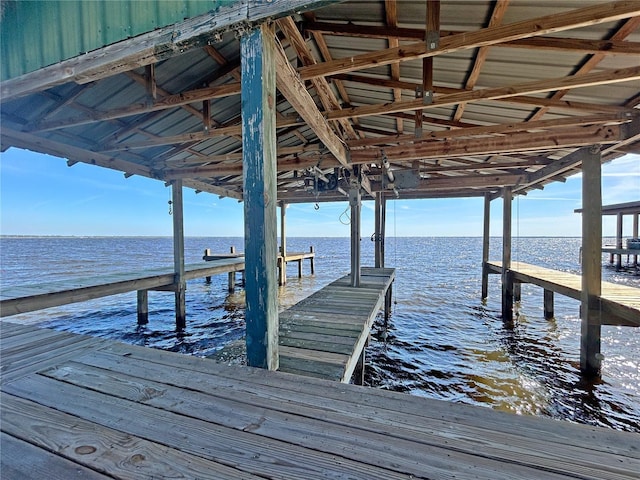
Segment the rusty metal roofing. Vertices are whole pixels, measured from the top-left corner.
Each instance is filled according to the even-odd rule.
[[[290,62],[339,141],[347,146],[352,165],[345,169],[281,93],[277,97],[279,198],[286,201],[335,200],[345,197],[336,190],[318,189],[328,174],[344,181],[357,164],[376,190],[406,198],[498,194],[505,185],[522,194],[580,170],[579,161],[558,168],[564,158],[578,148],[593,143],[601,145],[604,162],[630,152],[639,153],[640,55],[640,3],[620,1],[441,1],[432,65],[415,52],[426,42],[427,1],[353,0],[312,9],[276,21],[276,36]],[[222,30],[216,28],[215,15],[210,12],[210,30],[198,23],[198,35],[172,50],[158,40],[159,58],[139,55],[113,59],[114,46],[143,51],[131,38],[95,51],[106,58],[99,68],[81,55],[23,75],[24,69],[3,69],[1,117],[2,150],[14,145],[85,162],[168,181],[181,177],[188,187],[227,196],[242,197],[242,149],[240,123],[240,39],[251,22],[227,23]],[[128,10],[136,32],[126,30],[124,37],[141,33],[150,46],[168,29],[184,32],[190,20],[165,15],[166,29],[153,29],[160,20]],[[55,16],[51,29],[34,34],[39,45],[61,34],[66,22]],[[13,51],[11,62],[33,65],[31,43],[24,41],[24,51]],[[416,101],[416,89],[422,88],[425,71],[431,76],[432,101]],[[170,2],[174,13],[196,15],[200,2]],[[385,160],[403,180],[390,185],[383,164]],[[273,0],[268,8],[291,11],[292,0]],[[416,133],[416,105],[423,105],[422,130]],[[79,12],[94,2],[71,2]],[[368,61],[355,69],[344,59]],[[5,36],[11,17],[5,12],[2,27]],[[75,50],[89,50],[76,39]],[[210,105],[208,119],[202,119],[206,105]],[[268,12],[255,22],[268,20]],[[44,18],[46,7],[35,17]],[[182,96],[195,98],[186,104]]]

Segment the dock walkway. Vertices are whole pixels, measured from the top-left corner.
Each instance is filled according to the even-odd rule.
[[[611,325],[640,326],[640,289],[608,282],[602,282],[600,301],[600,305],[602,312],[602,325]],[[532,265],[521,262],[513,262],[510,269],[515,282],[535,284],[550,292],[555,292],[579,300],[581,299],[582,283],[581,276],[569,273]],[[500,274],[502,270],[502,262],[498,261],[487,262],[488,272]]]
[[[31,285],[2,288],[0,295],[0,317],[3,317],[58,306],[134,291],[143,291],[161,289],[167,289],[175,283],[175,275],[173,267],[165,267],[130,273],[113,273],[97,277],[81,278]],[[185,280],[206,277],[231,272],[242,271],[245,267],[243,258],[228,258],[209,262],[185,265]]]
[[[636,479],[640,466],[640,435],[632,433],[508,413],[284,373],[217,364],[210,360],[68,333],[11,324],[0,322],[1,414],[1,444],[0,471],[3,478],[100,479],[163,478],[237,479],[270,478],[304,479],[319,478],[387,479],[428,478],[451,479]]]
[[[280,370],[287,372],[344,382],[349,382],[359,361],[367,342],[371,327],[379,310],[389,304],[392,283],[395,277],[395,270],[391,268],[362,268],[360,287],[350,287],[350,274],[335,281],[283,312],[279,313],[280,329],[279,334]]]

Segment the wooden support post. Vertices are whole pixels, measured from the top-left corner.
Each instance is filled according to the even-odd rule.
[[[622,240],[623,232],[623,215],[620,211],[617,215],[617,219],[616,242],[616,249],[622,249],[623,245],[623,238]],[[622,254],[618,252],[616,263],[616,270],[621,270],[622,266]]]
[[[544,317],[546,320],[550,320],[554,318],[554,292],[551,290],[544,289]]]
[[[144,325],[148,324],[148,290],[137,290],[137,321],[138,325]]]
[[[380,258],[381,262],[380,264],[380,268],[385,268],[385,252],[386,230],[386,197],[383,195],[381,199],[381,225],[380,229],[381,233],[380,252],[381,250]]]
[[[211,255],[211,250],[207,248],[207,249],[204,250],[204,257],[207,257]],[[205,280],[207,284],[211,283],[211,276],[207,276],[206,278],[205,276]]]
[[[183,330],[186,326],[186,303],[185,296],[186,288],[184,258],[184,232],[183,209],[183,184],[181,179],[171,181],[172,187],[173,237],[174,255],[174,270],[175,276],[174,281],[175,287],[176,323],[176,330]]]
[[[279,285],[283,287],[286,283],[286,251],[287,253],[286,244],[286,203],[281,201],[280,205],[281,221],[281,246],[280,248],[281,258],[278,263],[279,271]]]
[[[314,275],[315,273],[314,260],[315,260],[313,255],[311,258],[310,256],[310,267],[311,275]],[[310,253],[314,253],[314,247],[312,246],[310,246]]]
[[[241,37],[241,65],[243,169],[244,191],[246,317],[246,345],[248,366],[277,370],[279,365],[278,344],[278,310],[276,264],[273,258],[277,256],[276,128],[275,49],[275,35],[272,25],[262,24]]]
[[[228,273],[228,291],[229,293],[233,293],[235,291],[236,275],[234,271]],[[230,253],[235,255],[236,251],[235,246],[231,246],[230,249]]]
[[[520,302],[521,300],[521,283],[519,282],[514,282],[513,285],[513,298],[514,302]]]
[[[381,231],[382,221],[382,192],[377,192],[375,195],[374,235],[374,244],[375,268],[381,268],[382,262],[381,256],[382,252],[382,235]]]
[[[363,348],[360,355],[357,363],[354,369],[353,378],[353,383],[356,385],[364,385],[365,365],[365,349]]]
[[[356,184],[351,186],[349,193],[349,201],[351,209],[351,287],[360,287],[360,276],[361,272],[360,259],[360,238],[361,234],[360,223],[361,199],[359,184]]]
[[[511,241],[512,219],[512,187],[503,187],[503,197],[504,201],[503,210],[503,238],[502,273],[502,317],[504,322],[513,322],[513,282],[512,275],[510,271],[511,263]]]
[[[599,376],[601,365],[601,314],[599,306],[599,298],[601,294],[601,249],[602,235],[601,156],[599,145],[582,149],[582,228],[583,246],[581,312],[581,340],[580,367],[583,374],[588,377]]]
[[[298,261],[298,278],[302,278],[302,263],[303,259],[301,257]]]
[[[385,297],[385,307],[384,314],[385,326],[386,326],[390,317],[392,305],[392,290],[393,286],[394,285],[390,284],[387,290]]]
[[[633,216],[632,232],[632,236],[635,240],[639,238],[639,218],[640,214],[636,213]],[[634,254],[633,257],[633,266],[637,268],[638,266],[638,254]]]
[[[483,233],[482,265],[482,275],[481,298],[484,301],[488,296],[488,281],[489,273],[487,263],[489,259],[490,231],[490,217],[491,199],[489,194],[486,194],[484,198],[484,210]]]

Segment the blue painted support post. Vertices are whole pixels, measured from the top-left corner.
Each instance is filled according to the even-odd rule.
[[[184,258],[184,233],[183,210],[183,181],[180,179],[172,181],[172,195],[173,229],[174,261],[174,271],[175,275],[174,279],[175,291],[176,321],[176,330],[183,330],[186,326],[186,305],[185,296],[186,288]]]
[[[246,343],[248,365],[273,370],[279,367],[278,346],[278,317],[276,261],[277,252],[276,131],[275,103],[276,87],[274,52],[275,48],[273,27],[264,24],[241,37],[241,50],[242,128],[245,232]]]

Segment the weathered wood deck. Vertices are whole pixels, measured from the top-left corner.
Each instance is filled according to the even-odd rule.
[[[602,282],[600,301],[603,325],[617,325],[640,326],[640,289],[608,282]],[[581,276],[537,266],[521,262],[513,262],[511,266],[514,281],[522,283],[529,283],[537,285],[547,290],[579,300],[581,299],[582,282]],[[487,266],[490,273],[501,273],[502,262],[498,261],[487,262]]]
[[[167,267],[129,273],[113,273],[97,277],[81,278],[32,285],[3,288],[0,294],[0,317],[4,317],[17,314],[124,293],[128,292],[159,289],[170,287],[175,281],[175,274],[172,267]],[[244,270],[244,259],[231,258],[202,263],[185,265],[185,280],[206,277],[224,273],[240,271]]]
[[[328,478],[376,479],[434,478],[443,479],[636,479],[640,466],[640,435],[534,417],[523,416],[306,377],[242,367],[230,367],[204,359],[61,332],[5,323],[0,323],[2,423],[0,469],[3,478],[91,479],[174,478],[226,479],[279,478],[295,479]]]
[[[280,363],[281,371],[345,382],[349,382],[366,344],[372,325],[379,310],[383,307],[395,276],[395,270],[390,268],[362,268],[360,287],[350,287],[350,275],[340,278],[300,302],[279,315],[280,327],[279,337]]]

